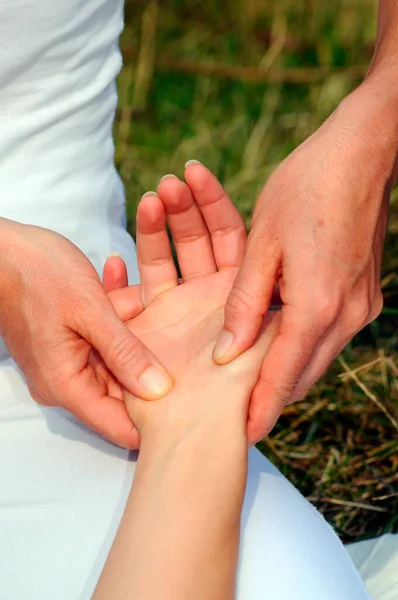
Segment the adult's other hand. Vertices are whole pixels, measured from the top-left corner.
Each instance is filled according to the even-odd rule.
[[[395,176],[397,153],[398,123],[395,99],[380,95],[381,84],[371,78],[346,98],[325,123],[278,167],[266,184],[256,205],[246,256],[226,305],[224,330],[214,351],[214,360],[220,364],[228,363],[254,343],[269,306],[274,289],[278,283],[282,306],[282,316],[279,331],[265,356],[259,380],[252,397],[248,424],[249,440],[254,443],[269,433],[285,405],[302,397],[356,332],[378,316],[382,307],[380,280],[382,253],[386,227],[389,195]]]
[[[116,314],[93,266],[81,251],[63,236],[48,230],[0,218],[0,332],[10,353],[24,373],[32,396],[41,404],[58,406],[66,409],[87,425],[119,445],[130,448],[137,447],[139,436],[125,409],[119,382],[136,395],[145,399],[155,399],[167,393],[173,385],[172,380],[149,350],[131,333]],[[113,268],[113,278],[109,278],[106,287],[115,289],[126,284],[125,275]],[[132,318],[142,310],[140,294],[136,293],[136,303],[132,294],[131,306],[125,308]],[[104,374],[104,362],[108,372]]]

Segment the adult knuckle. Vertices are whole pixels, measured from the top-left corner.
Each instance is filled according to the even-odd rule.
[[[242,284],[237,284],[231,291],[227,303],[227,310],[231,316],[239,316],[251,314],[253,310],[254,299],[249,291],[245,290]]]
[[[136,365],[143,359],[144,355],[142,347],[138,340],[133,336],[127,336],[129,337],[117,338],[111,343],[109,358],[112,363],[117,365],[120,369],[130,365],[131,366]]]
[[[369,316],[371,312],[371,304],[369,298],[365,296],[361,296],[361,297],[351,302],[349,312],[349,326],[352,331],[356,332],[364,327],[369,321]]]
[[[266,422],[262,423],[261,430],[261,434],[258,436],[256,436],[260,439],[264,439],[269,436],[269,435],[272,431],[274,428],[276,423],[274,423],[270,424],[267,420]]]
[[[270,381],[266,376],[260,374],[259,379],[259,383],[269,390],[271,390],[273,403],[277,406],[282,410],[285,406],[289,400],[293,390],[295,388],[298,378],[294,376],[289,377],[285,377],[283,381],[278,382],[278,383]]]
[[[297,387],[291,395],[291,396],[288,401],[288,405],[298,401],[302,400],[307,394],[310,390],[311,386],[306,385],[308,386],[297,386]]]
[[[327,329],[332,325],[339,313],[341,308],[341,299],[335,294],[331,294],[329,290],[325,290],[317,296],[315,312],[314,316],[317,329],[323,331]]]
[[[381,290],[378,290],[378,291],[373,300],[371,304],[371,307],[368,316],[368,321],[369,323],[376,319],[381,313],[383,309],[384,303],[384,298]]]
[[[371,310],[371,302],[365,298],[357,303],[355,313],[355,321],[359,327],[365,326],[368,321]]]

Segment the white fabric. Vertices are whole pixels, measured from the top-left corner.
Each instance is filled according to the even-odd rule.
[[[109,252],[119,251],[128,262],[132,281],[138,279],[133,242],[123,228],[125,217],[123,188],[113,163],[114,147],[111,133],[117,99],[114,80],[122,64],[117,40],[123,25],[123,5],[121,0],[71,0],[57,2],[52,0],[0,0],[0,215],[7,218],[51,228],[61,233],[80,246],[100,272]]]
[[[99,271],[108,253],[118,250],[128,262],[130,282],[138,279],[133,242],[124,229],[123,190],[113,164],[112,123],[116,101],[114,80],[121,63],[116,41],[123,25],[121,0],[0,0],[0,214],[8,218],[48,227],[68,237],[84,251]],[[30,398],[21,375],[10,358],[0,362],[0,600],[89,600],[119,522],[134,473],[135,457],[103,440],[61,410],[39,407]],[[238,580],[238,600],[363,600],[368,597],[345,550],[324,520],[256,449],[250,452],[249,479],[243,517],[242,546]]]
[[[359,571],[366,585],[372,600],[398,600],[398,534],[387,534],[378,538],[359,542],[347,545],[347,549],[354,564]]]
[[[133,478],[136,456],[107,443],[62,410],[40,407],[31,400],[22,377],[9,358],[0,365],[0,599],[9,600],[89,600],[117,528]],[[364,600],[368,598],[357,573],[341,543],[320,515],[258,451],[254,449],[250,452],[249,477],[242,521],[242,542],[237,600]]]

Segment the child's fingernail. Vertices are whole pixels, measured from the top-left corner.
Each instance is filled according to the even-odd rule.
[[[170,376],[165,372],[155,366],[151,366],[144,370],[138,379],[139,383],[145,391],[154,397],[159,397],[167,393],[173,386],[173,382]]]
[[[216,345],[213,351],[213,358],[216,362],[220,362],[226,356],[232,345],[233,341],[233,336],[231,332],[223,330],[219,337]]]
[[[185,165],[185,169],[192,165],[199,165],[203,166],[204,165],[200,162],[196,160],[188,160]]]
[[[156,192],[152,191],[149,191],[143,194],[141,199],[151,196],[155,196],[158,197],[158,194]]]
[[[121,255],[120,254],[116,252],[113,252],[109,254],[108,257],[108,258],[115,257],[121,257]]]
[[[167,174],[161,178],[160,181],[161,182],[162,182],[167,179],[171,178],[178,179],[178,177],[176,175],[172,174]]]

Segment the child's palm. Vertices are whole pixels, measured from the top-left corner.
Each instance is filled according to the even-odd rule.
[[[150,348],[171,373],[175,377],[179,377],[183,370],[189,367],[192,362],[196,362],[199,354],[210,345],[215,343],[218,334],[222,325],[223,311],[226,299],[234,281],[236,270],[230,269],[212,274],[199,277],[163,292],[152,301],[139,316],[127,322],[128,327]]]
[[[160,198],[155,195],[143,198],[137,214],[137,250],[141,279],[139,291],[142,302],[140,315],[127,319],[128,311],[118,310],[118,306],[127,306],[129,298],[137,297],[138,289],[127,288],[117,292],[118,302],[114,302],[116,309],[130,328],[155,354],[175,379],[175,389],[163,399],[151,403],[125,395],[127,410],[139,429],[156,414],[170,424],[180,413],[194,419],[199,412],[193,399],[195,389],[209,385],[209,408],[218,391],[233,390],[241,399],[246,411],[251,391],[257,380],[259,368],[268,341],[263,339],[251,350],[229,365],[221,367],[215,365],[212,359],[212,351],[223,322],[223,309],[244,254],[246,235],[243,223],[238,213],[215,178],[200,165],[190,168],[190,184],[195,192],[195,201],[188,186],[175,178],[166,179],[159,187]],[[184,282],[179,284],[166,229],[166,215],[173,237]],[[271,337],[276,327],[267,327],[267,339]],[[184,391],[183,397],[190,396],[182,407],[180,390]],[[276,319],[269,318],[270,323],[276,324]],[[221,415],[225,407],[220,406]],[[175,392],[179,399],[174,401]]]

